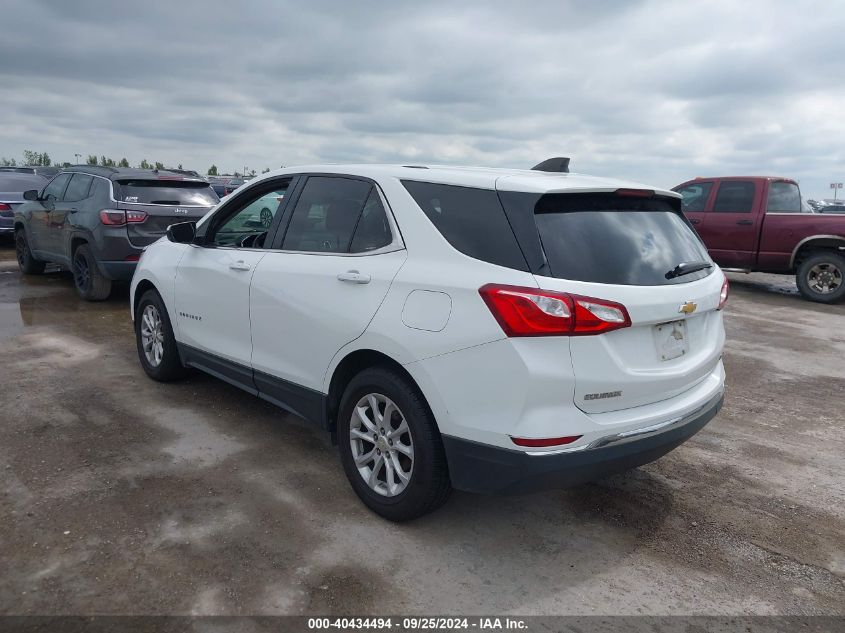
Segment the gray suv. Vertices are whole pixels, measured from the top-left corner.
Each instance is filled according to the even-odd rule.
[[[145,246],[160,238],[171,223],[198,219],[220,201],[208,182],[201,178],[174,171],[82,166],[64,169],[40,190],[25,191],[24,197],[28,202],[15,209],[14,222],[16,253],[21,271],[26,274],[41,274],[49,261],[72,271],[76,288],[81,298],[92,301],[103,300],[109,296],[114,281],[129,281]]]

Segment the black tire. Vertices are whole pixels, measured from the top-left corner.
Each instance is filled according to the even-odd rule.
[[[45,271],[46,262],[36,259],[31,252],[25,232],[22,228],[15,232],[15,242],[16,256],[21,272],[28,275],[41,274]]]
[[[804,298],[812,301],[829,304],[835,303],[845,298],[845,258],[834,251],[819,251],[812,254],[801,262],[796,273],[796,282],[799,290]],[[831,288],[825,292],[824,288]]]
[[[435,420],[421,393],[407,378],[388,368],[375,367],[364,370],[354,377],[346,387],[340,403],[337,426],[342,465],[353,489],[366,506],[379,515],[391,521],[404,521],[416,518],[433,511],[445,503],[452,491],[445,453]],[[364,479],[355,464],[350,440],[351,436],[350,423],[355,405],[364,397],[372,393],[382,394],[395,403],[408,425],[413,445],[413,465],[407,485],[400,493],[392,497],[381,494],[372,489]]]
[[[72,257],[72,271],[77,292],[82,299],[89,301],[102,301],[108,298],[111,293],[112,281],[101,274],[90,248],[87,244],[81,244],[75,250]]]
[[[134,326],[136,338],[136,346],[140,362],[146,374],[155,381],[166,382],[178,380],[187,375],[188,370],[182,365],[169,316],[161,298],[155,290],[148,290],[142,296],[136,308]],[[142,333],[144,316],[148,306],[154,307],[160,322],[159,330],[163,347],[160,362],[156,364],[147,358]]]

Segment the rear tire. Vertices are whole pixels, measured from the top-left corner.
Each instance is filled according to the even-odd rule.
[[[36,259],[31,252],[24,229],[20,229],[15,232],[15,246],[17,259],[21,272],[28,275],[43,274],[47,262]]]
[[[109,297],[112,287],[112,281],[103,276],[98,267],[90,248],[87,244],[80,244],[74,252],[72,258],[72,271],[77,292],[82,299],[89,301],[102,301]]]
[[[352,379],[345,390],[340,404],[337,425],[341,459],[347,477],[353,489],[366,506],[384,518],[397,522],[413,519],[433,511],[445,503],[452,491],[443,444],[435,421],[420,391],[403,376],[387,368],[375,367],[364,370]],[[379,412],[374,415],[373,404]]]
[[[178,380],[184,377],[188,372],[181,362],[171,323],[165,306],[159,294],[154,290],[148,290],[142,295],[135,312],[135,323],[136,345],[140,362],[146,374],[155,381],[166,382]]]
[[[819,251],[803,260],[799,266],[796,275],[796,282],[801,295],[807,300],[829,304],[835,303],[845,298],[845,258],[834,251]]]

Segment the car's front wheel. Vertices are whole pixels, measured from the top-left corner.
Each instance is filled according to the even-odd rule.
[[[804,298],[821,303],[835,303],[845,298],[845,257],[832,251],[828,252],[819,252],[804,259],[799,266],[796,275],[796,282],[800,292]]]
[[[361,372],[350,381],[341,400],[337,423],[341,457],[345,472],[355,492],[370,509],[385,518],[395,521],[409,520],[430,512],[442,505],[448,498],[451,488],[443,445],[434,419],[418,389],[401,374],[386,368],[371,368]]]
[[[100,272],[90,247],[86,244],[80,244],[73,253],[72,262],[72,271],[76,289],[80,297],[88,301],[103,301],[109,297],[113,283]]]
[[[43,273],[46,265],[44,261],[39,260],[34,257],[30,249],[24,229],[18,229],[15,234],[15,244],[16,256],[21,272],[30,275]]]
[[[147,375],[157,381],[166,382],[181,379],[187,372],[180,359],[171,323],[165,305],[156,290],[148,290],[142,295],[135,312],[135,323],[136,345],[140,362]]]

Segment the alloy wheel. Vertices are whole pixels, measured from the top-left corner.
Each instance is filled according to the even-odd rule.
[[[81,253],[77,252],[74,256],[73,263],[73,269],[74,281],[78,289],[83,292],[87,290],[90,284],[91,278],[91,273],[88,261]]]
[[[142,348],[147,361],[151,367],[158,367],[162,360],[164,352],[164,338],[163,325],[159,311],[154,305],[147,305],[142,312],[140,329]]]
[[[350,442],[354,463],[361,477],[374,492],[387,497],[393,497],[402,493],[410,482],[413,471],[414,459],[414,450],[413,441],[407,421],[398,407],[390,398],[378,393],[370,393],[361,398],[354,407],[350,421]]]
[[[807,274],[807,280],[808,284],[813,291],[822,294],[828,294],[836,291],[843,284],[843,277],[842,273],[836,265],[829,263],[821,263],[811,267]]]

